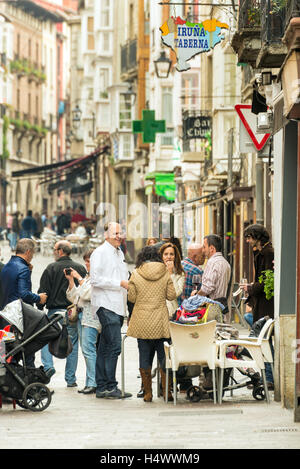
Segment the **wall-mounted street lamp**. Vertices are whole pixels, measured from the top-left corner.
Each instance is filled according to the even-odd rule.
[[[72,111],[72,119],[73,127],[76,129],[78,129],[80,125],[81,118],[82,112],[78,105],[78,103],[75,108]]]
[[[136,93],[134,90],[132,83],[128,83],[128,87],[126,91],[122,92],[121,95],[125,97],[124,98],[125,102],[130,102],[132,106],[135,104],[136,98]],[[134,98],[132,102],[132,97]]]
[[[81,124],[81,120],[82,112],[78,105],[78,103],[72,111],[72,118],[73,128],[76,130],[78,130]],[[96,117],[94,112],[92,112],[92,118],[91,116],[92,122],[92,131],[90,134],[90,135],[94,140],[95,136],[95,129]]]
[[[166,55],[165,51],[161,51],[160,57],[156,60],[154,61],[155,69],[156,74],[158,78],[168,78],[170,71],[172,63],[172,62]]]

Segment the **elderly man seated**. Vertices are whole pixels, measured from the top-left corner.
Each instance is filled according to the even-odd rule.
[[[181,304],[183,300],[189,298],[194,288],[193,283],[193,275],[200,275],[202,279],[203,271],[202,266],[205,261],[205,256],[203,248],[201,244],[197,243],[193,243],[188,246],[187,256],[182,261],[182,266],[184,270],[185,274],[185,282],[183,291],[178,301],[179,305]]]

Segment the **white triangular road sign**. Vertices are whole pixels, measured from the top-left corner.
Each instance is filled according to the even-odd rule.
[[[236,110],[246,131],[254,145],[256,150],[260,151],[264,147],[268,140],[271,134],[270,133],[262,134],[258,134],[256,131],[256,115],[251,112],[251,105],[243,104],[239,104],[235,106]]]

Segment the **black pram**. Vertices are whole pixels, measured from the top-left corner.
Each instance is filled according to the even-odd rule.
[[[46,314],[25,303],[24,304],[20,299],[8,304],[0,313],[0,316],[6,321],[8,325],[2,333],[0,339],[1,350],[0,357],[0,394],[6,397],[14,399],[19,406],[34,411],[42,411],[46,409],[51,402],[51,393],[46,385],[50,380],[42,367],[38,368],[33,368],[26,366],[26,358],[33,354],[60,336],[62,328],[59,322],[62,318],[62,314],[58,313],[50,320]],[[18,364],[21,360],[22,365]]]

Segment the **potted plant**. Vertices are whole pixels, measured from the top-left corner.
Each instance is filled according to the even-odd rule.
[[[259,278],[259,282],[264,284],[264,289],[265,295],[267,300],[270,300],[274,295],[274,271],[270,269],[267,270],[263,271],[262,270],[262,274]]]

